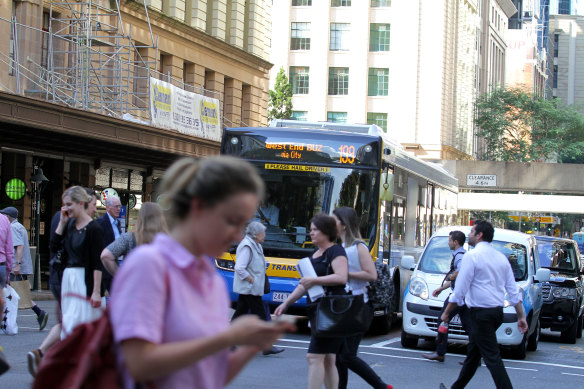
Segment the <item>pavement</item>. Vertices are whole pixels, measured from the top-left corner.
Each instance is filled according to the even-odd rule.
[[[33,301],[42,301],[55,300],[55,299],[52,293],[48,290],[32,290],[31,292],[31,296]]]

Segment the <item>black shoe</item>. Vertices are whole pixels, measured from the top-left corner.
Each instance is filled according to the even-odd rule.
[[[422,354],[423,357],[429,360],[437,361],[440,362],[444,362],[445,358],[443,355],[438,355],[435,351],[434,353],[428,354]]]
[[[282,352],[286,349],[282,348],[272,347],[271,349],[263,351],[263,355],[266,355],[277,354]]]
[[[8,369],[9,371],[10,366],[7,362],[4,354],[2,350],[2,347],[0,347],[0,375],[1,375],[7,371]]]
[[[39,331],[41,331],[46,327],[48,320],[48,316],[49,316],[47,312],[43,310],[43,311],[39,312],[41,313],[37,316],[37,320],[39,324]]]

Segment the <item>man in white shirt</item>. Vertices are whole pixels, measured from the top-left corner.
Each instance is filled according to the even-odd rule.
[[[494,229],[490,223],[485,221],[475,221],[468,237],[469,245],[476,247],[464,255],[456,282],[456,286],[449,299],[449,303],[442,315],[441,320],[446,321],[449,317],[449,313],[458,306],[467,305],[470,310],[470,322],[472,330],[467,348],[467,356],[458,378],[452,386],[453,389],[464,388],[473,377],[480,363],[482,357],[492,376],[497,388],[513,388],[501,359],[495,331],[503,322],[503,309],[506,291],[508,296],[508,300],[516,309],[518,320],[518,328],[521,333],[527,332],[528,326],[522,304],[523,297],[516,284],[511,266],[504,255],[491,246],[494,234]],[[440,388],[445,388],[444,384],[440,384]]]

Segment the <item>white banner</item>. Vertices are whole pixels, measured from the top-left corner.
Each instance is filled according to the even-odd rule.
[[[150,101],[151,119],[152,125],[161,128],[177,130],[182,133],[199,137],[219,142],[221,137],[219,100],[197,94],[183,90],[168,83],[151,77],[150,79],[151,97]]]

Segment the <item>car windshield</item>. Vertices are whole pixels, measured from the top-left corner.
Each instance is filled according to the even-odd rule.
[[[452,252],[448,246],[448,236],[436,236],[431,239],[421,258],[419,269],[424,272],[438,274],[445,274],[449,271],[453,257]],[[527,276],[527,251],[525,246],[520,244],[500,241],[492,241],[492,246],[507,257],[511,265],[514,275],[516,281],[524,280]],[[470,245],[469,249],[474,248]]]
[[[575,272],[577,267],[577,255],[573,242],[536,239],[541,266],[553,270],[568,272]]]

